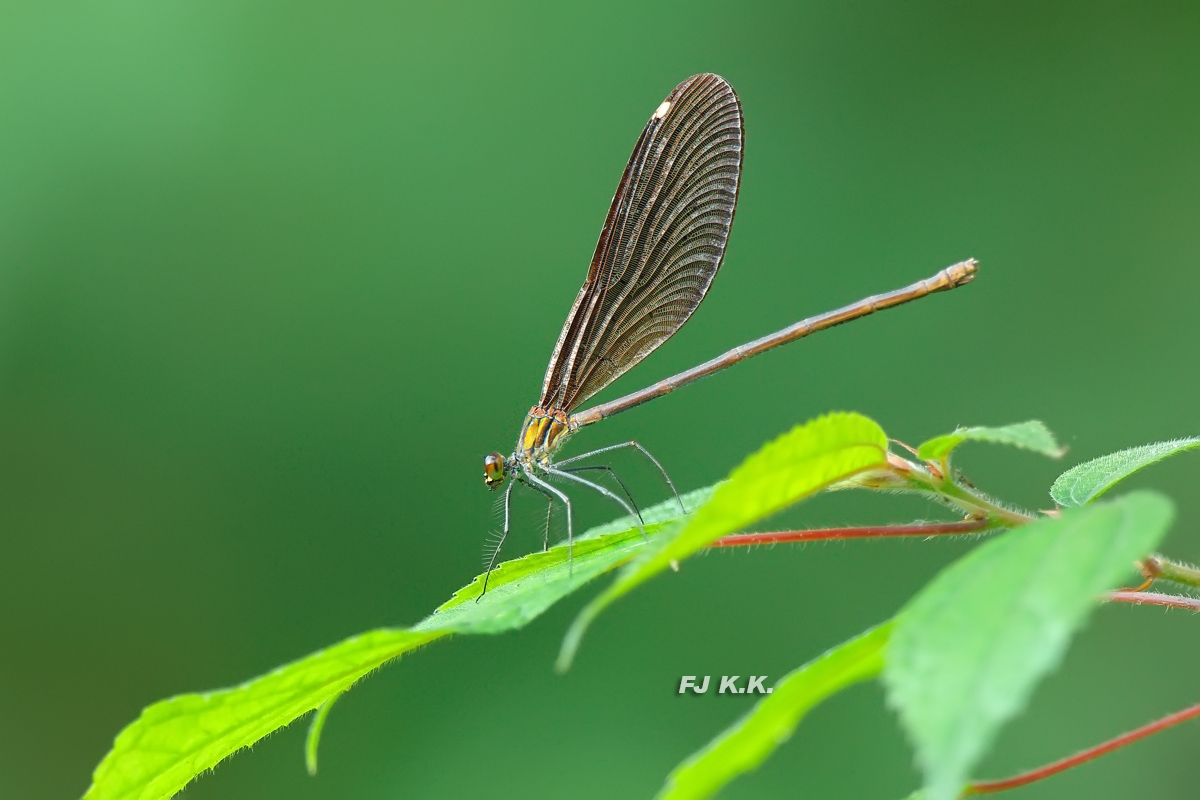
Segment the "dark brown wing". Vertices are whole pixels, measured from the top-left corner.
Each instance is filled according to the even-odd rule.
[[[699,306],[720,266],[735,211],[742,161],[744,136],[741,106],[731,86],[718,75],[704,74],[691,77],[676,87],[650,118],[635,147],[616,192],[585,281],[567,319],[548,366],[540,406],[569,412],[623,374],[675,333]]]

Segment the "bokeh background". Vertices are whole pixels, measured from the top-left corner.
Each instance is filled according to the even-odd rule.
[[[638,437],[687,489],[711,483],[767,438],[828,409],[861,410],[910,443],[961,425],[1043,419],[1072,448],[1063,462],[971,444],[959,460],[975,484],[1026,507],[1046,508],[1048,482],[1067,465],[1125,446],[1200,432],[1200,269],[1200,7],[1193,3],[524,3],[43,2],[7,0],[0,13],[0,797],[77,798],[117,731],[157,698],[234,684],[361,630],[417,621],[477,572],[495,501],[482,489],[481,457],[511,446],[587,264],[616,181],[643,122],[678,81],[701,70],[726,75],[744,100],[748,141],[740,206],[724,268],[691,324],[603,397],[613,397],[810,314],[913,281],[970,255],[983,264],[976,283],[781,349],[578,435],[574,450]],[[376,673],[339,702],[325,730],[320,776],[304,775],[301,722],[240,754],[186,790],[185,798],[646,797],[669,770],[750,707],[749,697],[677,697],[680,674],[781,674],[888,615],[972,541],[784,547],[703,555],[624,599],[594,625],[574,669],[561,677],[551,667],[562,632],[593,586],[516,634],[442,641]],[[1200,629],[1187,614],[1106,607],[980,770],[993,778],[1045,762],[1196,700]],[[818,709],[766,766],[729,787],[729,797],[903,797],[917,782],[907,747],[876,686],[862,686]],[[1200,729],[1195,722],[1013,797],[1194,798]],[[854,495],[816,499],[773,524],[812,526],[936,518],[940,511],[911,499]],[[1179,503],[1169,554],[1200,559],[1200,458],[1191,453],[1138,476]],[[538,547],[540,501],[524,497],[508,556]],[[662,499],[662,484],[636,458],[615,458],[642,502]],[[581,495],[581,526],[609,520],[615,509]]]

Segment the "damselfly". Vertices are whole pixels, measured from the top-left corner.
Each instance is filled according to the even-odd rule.
[[[973,259],[950,266],[930,278],[797,323],[631,394],[578,412],[573,410],[630,369],[675,333],[690,318],[706,294],[723,258],[738,199],[744,144],[743,118],[739,98],[724,78],[703,73],[681,82],[653,112],[634,148],[614,196],[585,281],[564,324],[548,365],[540,400],[525,417],[514,452],[506,458],[496,451],[485,458],[485,484],[494,491],[512,476],[504,494],[504,528],[491,555],[483,591],[510,528],[510,497],[516,482],[532,487],[549,499],[543,548],[548,547],[550,513],[556,500],[565,507],[569,562],[573,551],[573,523],[569,496],[550,482],[551,478],[586,486],[619,504],[641,526],[641,516],[628,490],[608,465],[578,463],[624,447],[635,450],[654,463],[684,511],[682,500],[662,465],[636,441],[615,444],[556,462],[552,455],[580,428],[667,393],[749,357],[823,329],[971,281],[977,267]],[[615,479],[625,498],[578,473],[588,471],[604,472]]]

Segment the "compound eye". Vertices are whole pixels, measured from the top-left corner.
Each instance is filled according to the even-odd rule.
[[[506,477],[505,461],[502,455],[494,451],[485,458],[485,483],[489,489],[493,489],[502,484]]]

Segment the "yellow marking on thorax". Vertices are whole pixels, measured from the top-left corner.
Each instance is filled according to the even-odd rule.
[[[569,432],[569,424],[567,414],[561,411],[550,412],[540,407],[533,407],[527,416],[519,439],[520,455],[530,459],[539,460],[546,458],[562,441]]]
[[[527,424],[525,430],[524,439],[522,443],[522,450],[527,453],[532,452],[540,441],[543,432],[548,425],[550,421],[548,417],[532,418]]]
[[[546,434],[544,445],[548,452],[556,448],[559,438],[568,431],[566,422],[556,417],[552,421]]]

